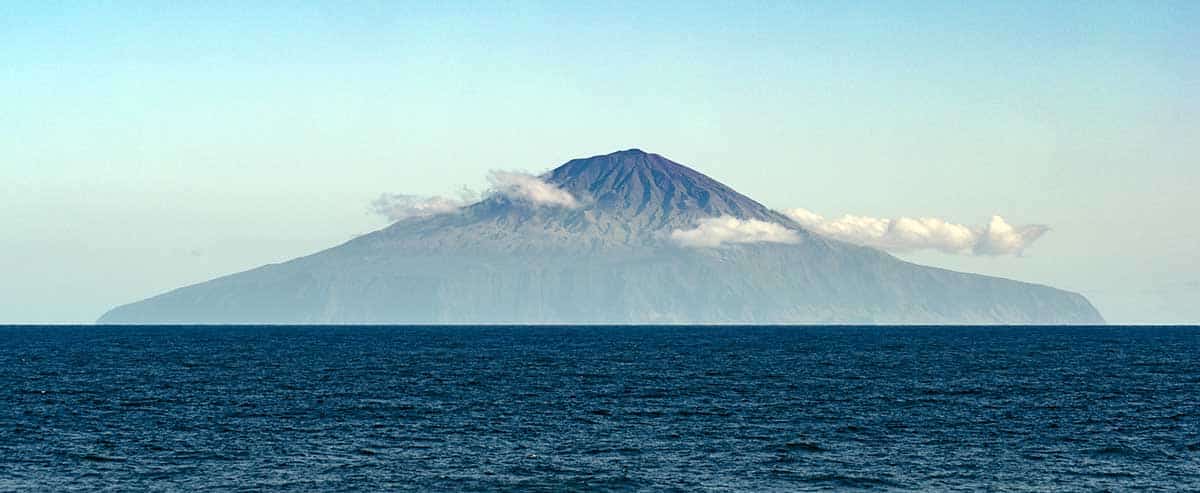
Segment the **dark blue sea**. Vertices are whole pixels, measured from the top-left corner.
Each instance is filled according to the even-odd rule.
[[[449,490],[453,491],[670,490],[678,491],[933,490],[1073,491],[1200,490],[1200,329],[1140,327],[1067,328],[789,327],[97,327],[0,327],[0,491]]]

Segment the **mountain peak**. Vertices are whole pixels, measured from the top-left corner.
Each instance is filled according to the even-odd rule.
[[[757,220],[781,224],[796,230],[806,238],[809,234],[791,220],[708,176],[662,156],[637,149],[630,149],[607,154],[572,160],[542,175],[542,180],[568,193],[578,202],[577,207],[539,206],[499,194],[468,207],[465,214],[442,217],[436,221],[463,221],[475,223],[490,232],[476,235],[469,240],[507,238],[507,244],[526,248],[528,242],[550,230],[561,237],[560,243],[581,243],[596,247],[661,244],[664,236],[675,230],[695,228],[704,219],[727,216],[743,220]],[[390,228],[396,233],[429,226],[399,222]]]
[[[666,170],[673,167],[679,167],[695,172],[689,168],[674,162],[658,154],[651,153],[635,148],[605,154],[571,160],[553,171],[552,175],[561,170],[569,170],[574,173],[578,173],[582,168],[629,168],[633,167],[644,168],[658,168]]]
[[[628,155],[644,155],[648,153],[638,148],[631,148],[625,150],[613,152],[609,155],[619,155],[623,154]]]
[[[728,215],[736,217],[769,220],[776,216],[764,206],[727,186],[697,171],[659,155],[635,148],[608,154],[572,160],[547,173],[546,180],[591,203],[599,212],[618,215],[626,218],[642,216],[649,220],[647,225],[656,224],[660,225],[685,223],[700,217]]]

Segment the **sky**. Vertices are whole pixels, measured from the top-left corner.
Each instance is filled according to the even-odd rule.
[[[0,5],[0,323],[87,323],[112,307],[196,282],[318,251],[387,224],[369,205],[383,193],[442,195],[486,187],[488,169],[544,171],[571,159],[637,147],[686,164],[775,209],[803,208],[827,216],[934,217],[979,226],[996,214],[1015,224],[1045,224],[1050,229],[1018,257],[916,251],[896,255],[924,264],[1041,283],[1083,293],[1111,323],[1200,323],[1200,27],[1200,2],[426,2],[42,2]]]

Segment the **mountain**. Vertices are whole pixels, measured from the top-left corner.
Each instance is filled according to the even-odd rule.
[[[785,216],[696,171],[657,155],[635,149],[570,161],[540,177],[542,183],[570,193],[575,206],[537,204],[517,194],[497,193],[454,212],[407,219],[318,253],[189,286],[110,310],[98,323],[848,323],[1083,324],[1104,323],[1100,315],[1083,296],[1045,286],[916,265],[874,249],[844,243],[812,233]],[[732,218],[779,230],[789,241],[762,241],[689,248],[673,240],[672,233],[692,229],[712,218]]]

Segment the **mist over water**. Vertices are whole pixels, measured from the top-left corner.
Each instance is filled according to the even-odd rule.
[[[987,488],[1001,490],[1199,489],[1200,481],[1200,332],[1198,328],[658,327],[0,327],[0,490],[90,491],[117,486],[123,489],[483,490],[654,489],[686,491]]]

